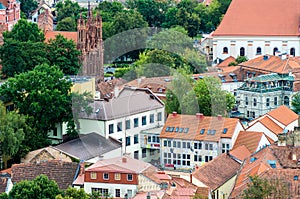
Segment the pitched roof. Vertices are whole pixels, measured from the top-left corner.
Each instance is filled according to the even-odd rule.
[[[131,88],[125,87],[119,94],[118,96],[111,99],[107,101],[104,100],[100,101],[95,101],[90,105],[93,107],[94,111],[92,114],[88,115],[84,112],[80,112],[80,118],[84,119],[103,120],[105,121],[123,117],[156,109],[163,108],[164,106],[163,102],[152,93],[149,89]]]
[[[240,131],[240,132],[233,147],[233,149],[235,149],[243,145],[252,153],[254,153],[257,149],[259,145],[261,139],[264,134],[262,132]]]
[[[12,166],[12,181],[13,183],[17,183],[23,180],[32,180],[38,176],[42,174],[46,175],[51,180],[52,180],[56,181],[60,189],[67,189],[70,185],[71,187],[78,165],[78,163],[70,162],[65,162],[57,160],[53,160],[45,162],[44,162],[37,164],[30,164],[32,163],[24,164],[25,163],[20,164],[16,164]]]
[[[286,106],[283,105],[267,113],[267,115],[271,116],[273,118],[279,122],[287,126],[288,125],[298,119],[299,116],[291,110]]]
[[[126,170],[126,172],[132,171],[130,172],[139,174],[150,167],[155,167],[150,164],[140,160],[134,159],[130,157],[126,156],[121,156],[123,157],[119,157],[108,159],[100,160],[91,166],[86,169],[86,171],[102,171],[102,169],[106,169],[104,168],[108,166],[110,167],[114,166],[115,168],[114,172],[121,172],[125,170]]]
[[[70,40],[70,39],[74,41],[77,46],[78,39],[77,34],[77,32],[60,31],[46,31],[45,36],[45,41],[47,42],[51,39],[55,39],[55,36],[60,34],[61,35]]]
[[[222,61],[222,62],[217,65],[217,67],[221,68],[226,67],[226,68],[229,67],[229,64],[234,61],[237,60],[232,56],[230,56],[228,57]],[[235,66],[230,66],[230,68],[233,68]]]
[[[176,177],[172,177],[172,184],[173,182],[176,186],[175,187],[171,187],[167,190],[165,195],[164,195],[163,199],[189,199],[193,197],[196,193],[198,188],[196,185],[194,185],[186,180],[182,178]]]
[[[271,119],[268,117],[264,117],[262,118],[256,122],[260,122],[262,124],[271,131],[275,134],[277,135],[283,132],[283,128],[282,128]]]
[[[232,138],[235,129],[239,123],[239,120],[236,118],[212,117],[208,116],[204,116],[201,118],[195,115],[170,114],[168,117],[166,122],[160,134],[160,138],[172,138],[189,140],[193,139],[194,140],[217,141],[221,138]],[[203,129],[205,130],[202,135],[200,132]],[[172,133],[170,130],[171,127]]]
[[[290,36],[300,36],[299,26],[300,6],[299,0],[289,0],[288,4],[280,0],[253,0],[249,1],[241,0],[232,0],[230,5],[220,24],[212,36],[224,36],[228,35],[233,36]]]
[[[277,159],[280,164],[283,168],[300,169],[300,149],[299,147],[283,147],[274,145],[273,144],[271,148],[272,152]],[[293,160],[293,153],[296,160]],[[299,176],[300,174],[300,170],[299,171]]]
[[[292,57],[290,56],[286,59],[281,59],[283,58],[279,56],[269,55],[263,55],[247,61],[240,64],[239,63],[240,66],[267,72],[269,73],[273,73],[286,74],[292,71],[296,71],[300,69],[300,57]]]
[[[267,147],[252,155],[245,160],[242,167],[239,172],[233,190],[230,195],[230,198],[234,198],[240,195],[247,186],[247,185],[250,181],[249,176],[261,175],[262,174],[268,170],[272,169],[272,168],[268,162],[268,160],[276,160],[276,158],[272,153],[270,148],[268,147]],[[280,167],[280,163],[276,162],[276,167]]]
[[[251,153],[248,148],[245,145],[241,145],[241,146],[236,147],[229,152],[231,156],[232,156],[238,159],[238,160],[242,161],[251,155]]]
[[[214,190],[219,187],[235,175],[236,175],[239,168],[240,168],[240,164],[227,154],[225,153],[215,158],[211,161],[205,164],[195,171],[193,172],[193,176],[200,181],[206,185],[212,190]]]
[[[88,160],[95,157],[98,157],[108,152],[116,149],[121,147],[122,145],[121,143],[113,139],[107,139],[104,137],[96,133],[91,133],[84,135],[80,135],[80,137],[78,138],[65,143],[60,144],[54,147],[56,149],[75,158],[82,160]]]
[[[50,160],[57,159],[55,160],[60,160],[68,162],[72,162],[71,158],[62,153],[58,150],[52,147],[47,147],[39,149],[30,152],[20,161],[23,163],[36,163],[46,161],[52,159]]]

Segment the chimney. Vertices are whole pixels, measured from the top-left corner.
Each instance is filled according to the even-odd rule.
[[[126,163],[127,162],[127,158],[126,157],[122,157],[122,163]]]
[[[201,119],[205,118],[204,117],[203,113],[196,113],[196,118]]]
[[[172,112],[173,117],[176,117],[177,116],[177,112],[173,111],[175,112]]]
[[[194,183],[192,181],[193,175],[192,177],[192,173],[190,173],[190,183]]]
[[[85,172],[85,167],[84,162],[81,162],[80,165],[80,170],[79,175],[83,175]]]
[[[222,120],[222,115],[219,115],[217,116],[218,120]]]

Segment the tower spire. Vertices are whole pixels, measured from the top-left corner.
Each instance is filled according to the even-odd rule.
[[[88,18],[90,18],[91,17],[91,13],[90,0],[88,0]]]

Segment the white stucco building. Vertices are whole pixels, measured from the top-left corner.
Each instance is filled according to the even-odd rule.
[[[232,0],[232,1],[224,17],[219,26],[213,34],[213,56],[214,64],[217,64],[219,59],[223,60],[230,56],[236,57],[239,56],[246,56],[250,59],[252,59],[259,55],[268,54],[274,55],[278,51],[282,53],[286,53],[293,56],[300,56],[300,26],[299,22],[300,12],[300,5],[298,0],[291,0],[287,3],[280,0],[253,0],[249,1],[239,0]]]

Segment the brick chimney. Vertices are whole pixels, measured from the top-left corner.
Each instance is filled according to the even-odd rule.
[[[80,165],[80,170],[79,175],[83,175],[85,172],[85,166],[84,162],[81,162]]]
[[[173,117],[176,117],[177,116],[177,112],[173,111],[175,112],[172,112]]]
[[[222,115],[219,115],[217,116],[218,120],[222,120]]]
[[[201,119],[201,120],[205,118],[204,117],[203,113],[196,113],[196,118]]]
[[[122,163],[126,163],[127,162],[127,158],[126,157],[122,157]]]
[[[192,181],[193,177],[191,172],[190,175],[190,183],[193,183],[193,179]]]

